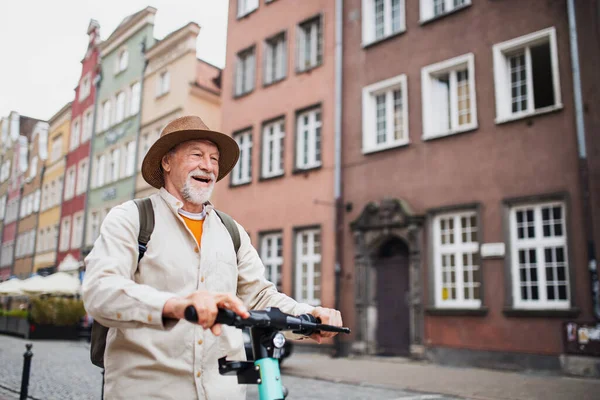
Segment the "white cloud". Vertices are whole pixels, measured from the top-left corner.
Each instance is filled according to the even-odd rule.
[[[150,3],[146,0],[57,0],[53,1],[39,0],[22,0],[3,3],[0,7],[0,116],[7,116],[13,110],[33,118],[48,119],[66,103],[73,100],[73,92],[81,73],[81,61],[87,47],[87,29],[90,19],[95,19],[100,23],[102,39],[106,39],[123,18],[148,6],[157,8],[154,31],[154,35],[158,40],[191,21],[197,22],[201,28],[197,44],[197,56],[223,69],[225,62],[228,0],[154,0]]]

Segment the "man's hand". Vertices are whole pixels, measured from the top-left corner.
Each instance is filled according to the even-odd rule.
[[[167,318],[183,319],[185,309],[190,305],[194,306],[198,315],[198,324],[205,329],[210,329],[214,335],[219,336],[221,332],[221,324],[215,324],[215,320],[218,312],[218,308],[224,308],[232,310],[243,318],[249,317],[248,311],[240,299],[233,294],[225,293],[216,293],[204,291],[197,291],[183,298],[172,298],[167,301],[163,309],[163,316]]]
[[[320,320],[322,324],[337,326],[343,326],[341,314],[338,310],[320,307],[317,307],[310,313],[314,316]],[[338,334],[334,332],[322,332],[318,333],[315,333],[310,336],[313,340],[320,344],[322,343],[322,339],[334,336]]]

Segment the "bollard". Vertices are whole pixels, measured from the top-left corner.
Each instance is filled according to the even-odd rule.
[[[31,360],[33,353],[31,352],[32,344],[26,344],[26,348],[27,350],[24,354],[24,363],[23,370],[21,387],[20,396],[20,400],[26,400],[28,396],[28,390],[29,378],[30,374]]]
[[[102,387],[101,396],[101,400],[104,400],[104,388],[105,380],[104,378],[105,374],[105,370],[103,368],[102,373]]]

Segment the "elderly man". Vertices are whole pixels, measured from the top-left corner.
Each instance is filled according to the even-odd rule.
[[[173,121],[164,128],[160,137],[149,150],[143,161],[142,174],[145,180],[161,191],[151,197],[155,218],[155,227],[143,258],[138,262],[138,239],[140,219],[136,205],[129,201],[112,209],[102,224],[100,235],[86,259],[86,275],[83,285],[83,298],[87,310],[98,322],[109,328],[104,356],[105,378],[105,395],[107,399],[157,398],[166,399],[245,399],[245,386],[237,384],[236,377],[218,374],[218,358],[225,356],[231,359],[241,359],[245,356],[241,331],[214,323],[218,307],[228,308],[247,318],[247,309],[262,309],[273,305],[290,314],[310,313],[327,323],[341,327],[342,321],[339,311],[299,303],[279,292],[264,276],[264,267],[245,230],[236,222],[240,237],[240,246],[237,255],[227,229],[209,202],[214,185],[232,170],[239,157],[239,149],[232,137],[210,130],[198,117],[186,116]],[[198,314],[198,325],[183,320],[185,307],[194,305]],[[321,343],[322,336],[316,335],[312,338]]]

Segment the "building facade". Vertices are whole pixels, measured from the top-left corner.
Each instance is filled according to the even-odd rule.
[[[2,237],[4,226],[4,219],[6,212],[9,169],[10,171],[10,155],[11,151],[9,146],[10,140],[10,119],[6,117],[2,117],[0,120],[0,242]],[[8,268],[4,265],[2,255],[2,247],[0,247],[0,281],[4,281],[10,277],[10,268]]]
[[[265,264],[267,277],[281,290],[299,300],[313,305],[334,306],[334,209],[332,205],[334,185],[333,167],[334,159],[334,32],[335,2],[327,0],[298,2],[291,6],[289,1],[231,1],[229,5],[226,63],[222,95],[222,132],[231,135],[238,142],[241,151],[238,163],[230,175],[216,186],[216,208],[224,210],[245,227]]]
[[[42,179],[41,188],[41,202],[39,210],[38,229],[33,271],[49,271],[56,266],[62,192],[65,172],[66,156],[68,150],[71,121],[71,102],[69,102],[54,115],[49,121],[49,128],[46,165]]]
[[[347,352],[425,356],[440,362],[526,368],[560,368],[559,356],[564,352],[565,323],[593,320],[585,222],[591,218],[584,210],[580,174],[567,2],[520,1],[516,20],[513,2],[367,0],[346,0],[343,13],[343,196],[344,204],[341,297],[344,321],[354,328],[352,337],[342,338]],[[599,24],[581,4],[577,17],[587,25],[581,32],[591,32]],[[587,67],[583,80],[597,89],[599,76]],[[598,112],[585,116],[592,130],[598,127]],[[598,48],[587,43],[591,58],[598,60]],[[593,90],[585,90],[584,105],[592,102]]]
[[[97,115],[90,159],[92,171],[85,215],[87,222],[84,255],[88,252],[99,233],[100,225],[110,208],[132,198],[135,193],[136,152],[139,133],[142,84],[145,62],[144,51],[154,45],[153,24],[156,9],[149,7],[124,19],[112,34],[101,46],[101,80],[97,95]]]
[[[221,123],[220,102],[220,87],[221,69],[196,58],[196,44],[200,28],[196,23],[190,23],[155,43],[146,53],[147,67],[145,71],[142,99],[141,126],[141,134],[138,143],[138,159],[135,198],[147,197],[157,191],[144,180],[140,171],[143,158],[150,147],[158,138],[163,127],[169,122],[182,115],[199,115],[211,129],[220,130]]]
[[[48,133],[49,123],[38,121],[34,127],[26,154],[26,166],[23,171],[22,184],[15,248],[14,275],[27,276],[33,272],[34,251],[36,247],[37,231],[41,198],[41,185],[45,170],[45,163],[47,159]]]
[[[88,46],[82,61],[81,75],[78,84],[75,89],[75,96],[70,109],[70,128],[65,131],[62,136],[56,138],[56,152],[62,151],[61,158],[66,154],[62,167],[57,166],[57,172],[62,169],[64,177],[64,191],[60,192],[58,204],[60,208],[59,216],[60,220],[58,238],[53,237],[53,241],[58,240],[58,244],[48,241],[48,246],[54,245],[56,253],[55,267],[60,266],[64,259],[70,255],[72,259],[79,261],[81,257],[80,249],[83,244],[83,240],[85,229],[85,206],[89,184],[90,174],[90,156],[92,136],[94,128],[96,88],[99,75],[99,63],[100,29],[99,25],[95,20],[91,20],[87,28]],[[62,140],[62,146],[57,142]],[[53,207],[54,203],[47,206]]]

